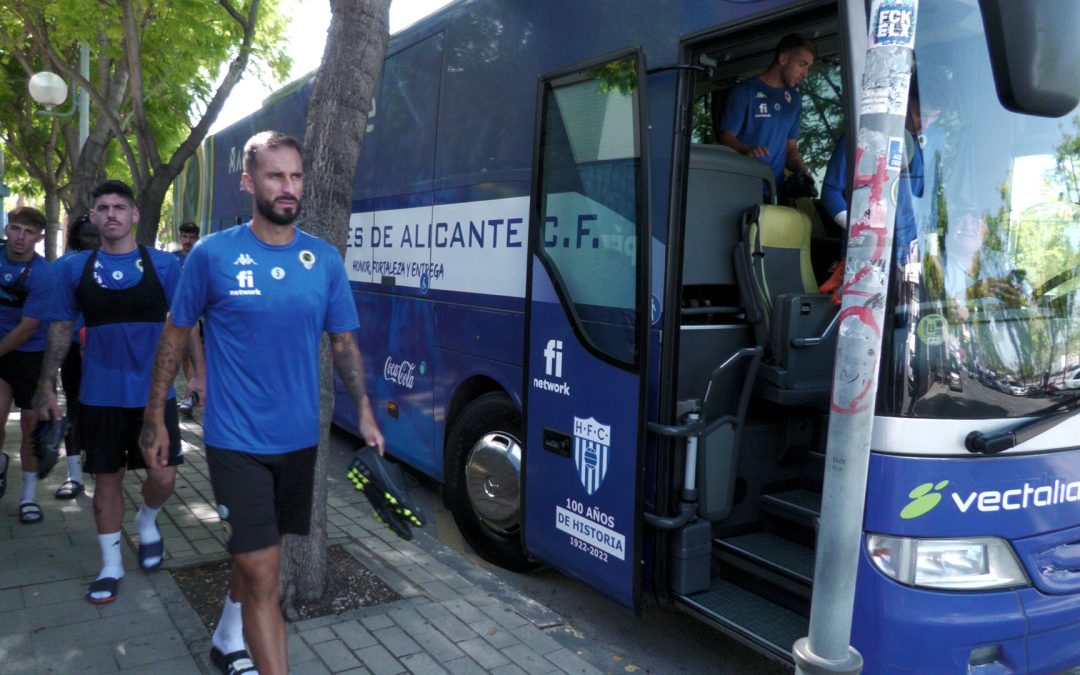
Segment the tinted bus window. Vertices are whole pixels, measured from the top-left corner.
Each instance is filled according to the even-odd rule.
[[[632,363],[635,355],[634,322],[637,276],[639,159],[637,119],[638,103],[635,59],[627,59],[550,83],[545,90],[541,182],[543,229],[542,253],[555,269],[557,281],[577,316],[579,328],[597,349],[620,361]]]

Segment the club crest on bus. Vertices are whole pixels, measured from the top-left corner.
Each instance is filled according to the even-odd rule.
[[[579,478],[588,495],[594,495],[602,484],[608,470],[611,426],[599,423],[595,418],[582,419],[574,416],[574,459]]]

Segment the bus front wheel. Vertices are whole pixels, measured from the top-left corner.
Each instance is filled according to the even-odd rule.
[[[528,571],[537,567],[526,555],[522,547],[521,538],[521,415],[511,400],[502,393],[495,392],[481,396],[467,405],[452,425],[447,442],[447,460],[445,476],[445,502],[466,542],[483,558],[501,567],[515,571]]]

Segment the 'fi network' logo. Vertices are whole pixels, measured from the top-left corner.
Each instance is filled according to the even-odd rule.
[[[904,519],[913,519],[924,515],[935,508],[940,502],[942,498],[940,491],[949,485],[949,480],[944,480],[936,484],[931,482],[922,484],[914,488],[907,496],[913,500],[900,512],[900,517]]]
[[[562,368],[563,344],[561,340],[550,339],[547,343],[543,353],[545,361],[545,374],[550,377],[562,378]]]

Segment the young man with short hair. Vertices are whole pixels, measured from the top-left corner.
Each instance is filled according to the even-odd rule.
[[[213,635],[212,660],[225,673],[251,672],[272,675],[287,673],[286,639],[278,592],[282,534],[308,534],[319,429],[319,347],[323,331],[330,336],[335,367],[358,405],[361,435],[367,444],[382,449],[383,440],[366,394],[362,360],[352,332],[359,324],[342,259],[335,247],[294,227],[300,211],[304,176],[298,141],[276,132],[261,132],[245,145],[242,187],[251,194],[254,207],[251,222],[205,237],[186,263],[171,316],[158,346],[151,395],[146,410],[141,444],[148,463],[163,462],[171,443],[161,431],[167,386],[175,377],[190,330],[201,315],[206,323],[206,349],[210,391],[204,423],[207,459],[219,514],[232,530],[227,547],[233,557],[232,583],[219,626]],[[255,664],[244,648],[245,637]]]
[[[192,331],[189,346],[189,354],[184,358],[183,369],[187,386],[187,395],[179,402],[179,413],[190,419],[193,418],[194,410],[199,404],[200,398],[205,398],[205,375],[203,371],[205,362],[201,334],[201,330]],[[181,250],[174,252],[182,269],[194,246],[200,238],[200,229],[195,223],[187,222],[178,227]]]
[[[785,167],[796,174],[810,175],[797,147],[801,121],[801,96],[796,89],[807,76],[815,58],[815,49],[809,38],[793,32],[783,37],[775,47],[773,60],[769,67],[759,76],[739,82],[730,92],[721,121],[720,143],[732,148],[742,154],[760,159],[771,165],[778,190],[783,185]]]
[[[190,254],[192,249],[199,239],[200,235],[200,228],[194,223],[188,222],[182,224],[178,227],[180,250],[174,252],[182,270],[185,261]]]
[[[92,193],[91,219],[100,232],[101,248],[77,253],[68,260],[57,283],[50,310],[51,325],[35,406],[41,417],[59,419],[55,389],[57,372],[70,346],[73,322],[82,314],[87,324],[80,395],[79,433],[86,452],[85,472],[95,474],[94,512],[103,561],[102,570],[85,595],[89,603],[98,604],[114,601],[123,572],[120,538],[125,505],[122,484],[126,469],[147,469],[141,490],[145,501],[135,520],[139,535],[139,563],[144,572],[158,568],[164,559],[164,543],[155,519],[174,489],[177,466],[182,463],[175,392],[168,386],[168,402],[162,426],[172,442],[171,452],[159,462],[146,466],[137,441],[149,389],[155,346],[162,331],[180,272],[175,256],[136,244],[133,229],[140,215],[131,187],[112,179],[97,186]]]
[[[21,433],[20,452],[23,474],[22,490],[18,510],[20,523],[33,524],[41,521],[44,515],[35,500],[38,463],[33,451],[33,436],[38,420],[32,406],[34,391],[41,370],[47,323],[47,313],[54,282],[53,270],[47,261],[33,249],[42,238],[47,218],[39,211],[31,207],[20,207],[9,212],[5,233],[8,241],[0,248],[0,365],[0,449],[4,443],[6,422],[13,402],[21,409],[20,425]],[[0,494],[6,489],[6,477],[10,459],[4,452],[0,454]]]

